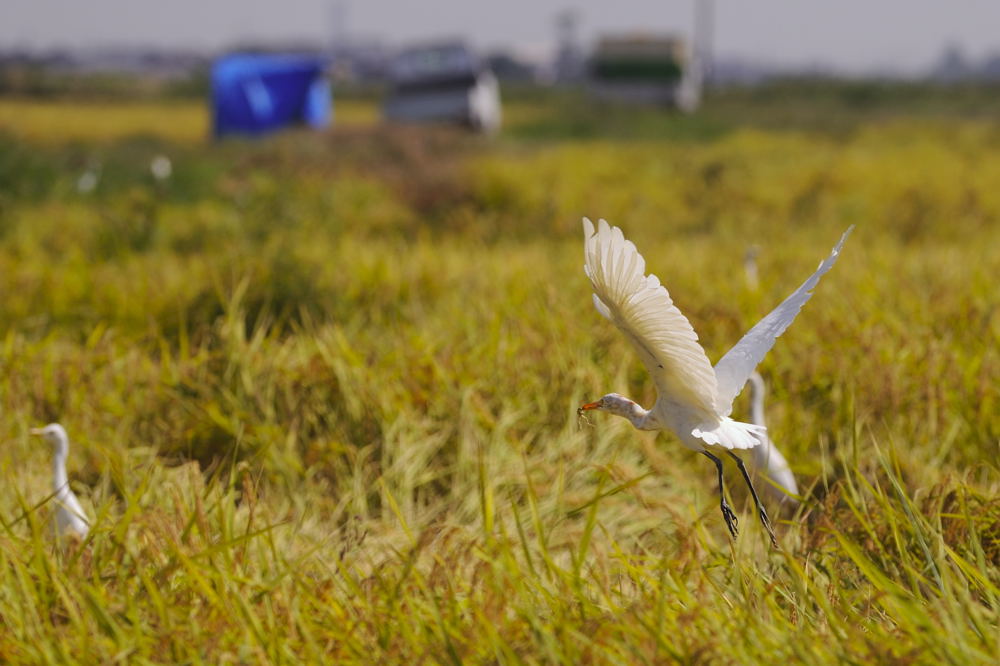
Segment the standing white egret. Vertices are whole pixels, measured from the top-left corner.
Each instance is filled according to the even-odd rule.
[[[41,428],[31,428],[31,434],[41,436],[52,445],[54,450],[53,465],[53,490],[56,507],[54,526],[58,537],[74,536],[83,539],[89,531],[89,523],[77,498],[69,486],[66,467],[69,445],[69,440],[65,430],[59,423],[53,423]]]
[[[150,171],[155,180],[159,182],[167,181],[172,174],[172,162],[167,156],[160,154],[154,157],[150,163]]]
[[[633,346],[656,384],[658,399],[649,411],[616,392],[581,406],[579,411],[598,409],[627,418],[638,430],[672,430],[685,446],[708,457],[717,467],[722,515],[733,538],[737,536],[737,518],[725,499],[722,460],[708,449],[718,446],[734,459],[749,488],[759,516],[775,548],[777,542],[766,513],[755,490],[743,460],[732,453],[731,449],[752,449],[766,437],[766,428],[729,419],[733,402],[760,361],[795,318],[823,274],[833,266],[852,227],[845,232],[830,255],[802,285],[750,330],[713,368],[692,327],[654,274],[645,275],[645,262],[632,243],[625,239],[620,229],[600,219],[596,232],[590,220],[584,217],[585,249],[585,272],[592,284],[595,308],[621,330]]]
[[[79,177],[76,184],[77,191],[82,194],[88,194],[94,191],[99,183],[100,179],[100,170],[96,168],[88,168]]]
[[[797,500],[791,496],[799,493],[796,480],[787,461],[774,444],[769,435],[765,433],[760,445],[752,449],[755,471],[767,477],[771,483],[766,484],[767,491],[780,503],[797,504]],[[750,422],[756,425],[766,427],[764,408],[765,384],[760,374],[754,370],[748,381],[750,392]]]
[[[756,291],[759,287],[758,269],[756,260],[760,249],[758,245],[751,245],[746,250],[744,254],[743,261],[745,277],[748,287]]]

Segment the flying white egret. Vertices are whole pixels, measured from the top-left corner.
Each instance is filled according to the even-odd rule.
[[[650,410],[615,392],[580,407],[579,412],[597,409],[627,418],[639,430],[672,430],[685,446],[708,457],[717,467],[722,515],[733,538],[737,536],[737,518],[725,499],[722,460],[709,450],[718,446],[734,459],[749,488],[760,519],[776,548],[777,540],[742,459],[730,450],[755,448],[766,436],[766,427],[731,420],[732,403],[760,361],[795,318],[822,276],[833,266],[852,227],[845,232],[829,256],[807,280],[782,303],[753,327],[713,368],[692,327],[654,274],[645,275],[645,262],[632,243],[625,239],[620,229],[600,219],[596,232],[591,220],[584,218],[585,248],[585,272],[592,284],[595,308],[625,334],[649,372],[657,389],[658,399]]]
[[[89,530],[89,523],[77,498],[69,486],[66,467],[69,445],[69,440],[65,430],[59,423],[53,423],[41,428],[31,428],[31,434],[41,436],[52,445],[54,450],[53,465],[53,489],[56,506],[54,525],[57,537],[72,537],[85,538]]]
[[[798,504],[792,495],[799,493],[796,480],[787,461],[774,444],[769,435],[765,433],[760,445],[752,449],[755,471],[767,477],[770,481],[766,486],[767,491],[780,503]],[[756,425],[766,427],[764,412],[765,383],[760,374],[754,370],[748,381],[750,392],[750,422]]]

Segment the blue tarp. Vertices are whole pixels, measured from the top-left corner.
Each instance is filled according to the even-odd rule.
[[[213,134],[218,137],[232,133],[254,135],[264,134],[292,124],[304,124],[315,127],[323,127],[329,124],[331,113],[331,98],[329,85],[323,74],[324,65],[319,59],[306,56],[273,54],[232,54],[215,60],[212,70]]]

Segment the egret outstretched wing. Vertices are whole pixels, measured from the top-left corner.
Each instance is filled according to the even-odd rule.
[[[751,374],[782,333],[786,330],[811,296],[820,279],[835,263],[846,239],[853,229],[853,224],[844,233],[832,252],[806,281],[777,307],[746,333],[735,346],[721,358],[714,368],[718,389],[716,406],[720,415],[728,416],[732,412],[733,401],[745,385]]]
[[[615,324],[633,345],[654,381],[661,397],[714,415],[717,390],[716,376],[691,324],[673,303],[668,292],[654,275],[644,275],[645,262],[632,243],[625,239],[620,229],[600,219],[596,232],[590,220],[584,217],[585,245],[585,271],[593,286],[595,305],[599,312]]]

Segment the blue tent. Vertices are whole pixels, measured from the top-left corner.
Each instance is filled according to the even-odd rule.
[[[329,85],[323,74],[324,67],[321,60],[309,56],[269,54],[234,54],[221,57],[213,63],[212,71],[213,132],[216,137],[234,133],[253,135],[265,134],[292,124],[304,124],[314,127],[324,127],[329,123],[331,114],[331,98]]]

